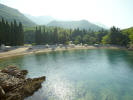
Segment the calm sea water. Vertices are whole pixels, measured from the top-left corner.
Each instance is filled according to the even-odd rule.
[[[0,61],[0,66],[5,66],[9,64],[16,65],[17,65],[22,69],[27,69],[29,72],[28,77],[37,77],[45,75],[48,79],[43,83],[43,87],[37,92],[32,96],[24,100],[133,100],[133,52],[131,51],[121,50],[99,49],[95,49],[93,50],[84,50],[68,51],[64,51],[40,54],[35,54],[29,55],[13,58],[5,59]]]

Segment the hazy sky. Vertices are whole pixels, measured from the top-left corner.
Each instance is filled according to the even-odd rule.
[[[58,19],[65,20],[76,20],[87,19],[88,21],[95,22],[99,22],[109,27],[114,25],[121,28],[125,28],[133,26],[133,0],[0,0],[0,3],[2,3],[11,7],[18,9],[20,12],[36,16],[46,15],[51,16]]]

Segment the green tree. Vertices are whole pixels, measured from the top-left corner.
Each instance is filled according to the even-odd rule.
[[[125,45],[126,44],[128,39],[127,40],[128,37],[122,33],[120,29],[113,26],[110,30],[109,34],[107,34],[107,35],[103,37],[102,43],[104,44],[108,44],[119,45]]]
[[[53,41],[54,45],[56,43],[58,43],[58,32],[57,28],[54,28],[53,37]]]
[[[23,26],[21,22],[19,22],[19,32],[18,41],[18,45],[23,45],[24,43],[24,37]]]
[[[102,38],[102,43],[105,44],[110,44],[110,40],[109,35],[107,35]]]

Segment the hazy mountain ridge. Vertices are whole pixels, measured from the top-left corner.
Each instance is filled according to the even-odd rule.
[[[109,29],[109,27],[99,22],[93,22],[94,24],[104,28],[107,29]]]
[[[69,29],[72,28],[70,29],[75,29],[76,28],[89,30],[89,29],[97,31],[103,29],[103,28],[90,22],[86,20],[82,20],[78,21],[53,21],[46,25],[49,26],[55,26]]]
[[[32,16],[28,14],[25,14],[26,18],[27,17],[34,22],[39,25],[46,25],[50,22],[56,19],[52,18],[54,17],[48,16]]]
[[[27,27],[33,26],[37,25],[36,24],[26,17],[16,9],[12,8],[2,4],[0,4],[0,19],[3,18],[10,22],[16,20],[18,22],[22,22],[24,26],[29,26]]]
[[[65,21],[58,19],[56,19],[50,16],[33,16],[26,14],[24,15],[26,16],[34,22],[39,25],[43,25],[50,26],[60,27],[70,29],[70,28],[73,29],[77,28],[82,29],[87,29],[85,30],[91,29],[97,31],[97,30],[101,30],[102,28],[107,29],[108,29],[105,25],[101,24],[92,23],[86,20],[73,21],[67,20],[68,21],[64,20]]]
[[[33,16],[26,14],[25,15],[21,13],[16,9],[6,6],[2,4],[0,4],[0,18],[3,18],[10,22],[14,20],[14,19],[18,22],[22,22],[24,26],[30,27],[34,26],[38,24],[38,25],[42,25],[51,26],[60,27],[68,29],[74,29],[76,28],[89,30],[90,29],[96,31],[101,30],[101,29],[106,27],[102,27],[90,22],[86,20],[74,21],[62,21],[58,19],[58,20],[50,16]]]

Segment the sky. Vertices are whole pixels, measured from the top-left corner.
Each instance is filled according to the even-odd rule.
[[[91,22],[97,22],[105,25],[108,27],[114,26],[118,27],[122,29],[126,28],[131,27],[133,26],[133,0],[0,0],[0,3],[4,4],[11,7],[18,9],[20,12],[34,16],[51,16],[55,18],[55,19],[68,20],[80,20],[85,19]]]

